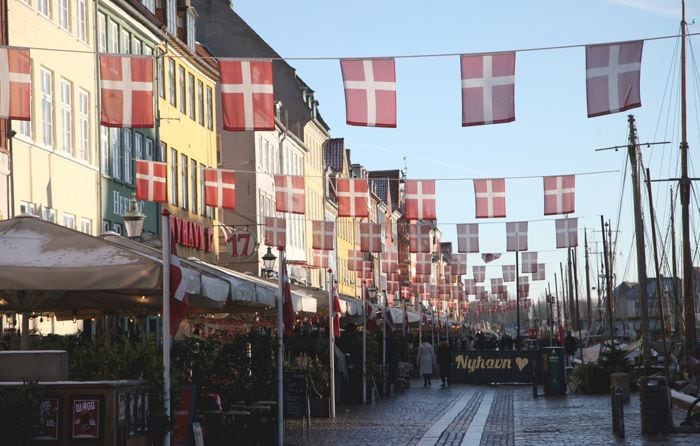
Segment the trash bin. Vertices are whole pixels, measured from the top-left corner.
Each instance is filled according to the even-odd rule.
[[[566,382],[565,363],[565,349],[562,347],[542,347],[542,359],[541,363],[542,371],[542,383],[544,391],[546,395],[565,395],[567,386]]]
[[[641,422],[642,433],[647,434],[668,433],[673,432],[673,424],[669,393],[667,383],[665,377],[649,377],[639,379],[640,388],[639,386]]]

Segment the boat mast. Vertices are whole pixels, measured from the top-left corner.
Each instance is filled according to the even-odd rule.
[[[693,286],[692,282],[693,274],[692,256],[690,243],[690,222],[689,207],[690,199],[690,180],[688,176],[688,144],[687,140],[686,103],[686,42],[687,26],[685,16],[685,0],[682,0],[681,43],[681,141],[680,145],[681,157],[681,168],[680,191],[682,227],[683,290],[684,316],[685,329],[684,346],[687,355],[692,355],[694,348],[696,336]]]

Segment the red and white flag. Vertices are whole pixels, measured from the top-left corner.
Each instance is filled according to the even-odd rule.
[[[351,271],[362,271],[362,264],[364,256],[362,252],[358,250],[354,250],[350,249],[348,252],[347,269]]]
[[[476,218],[483,218],[506,217],[506,210],[505,179],[477,179],[473,180],[475,195],[475,200]]]
[[[640,77],[643,40],[629,42],[592,45],[586,46],[586,77],[588,117],[594,117],[623,111],[641,106],[640,91]]]
[[[505,286],[502,278],[492,278],[491,281],[491,293],[499,295],[505,292]]]
[[[382,252],[382,229],[380,223],[359,222],[360,238],[360,250],[363,252]]]
[[[556,244],[557,248],[566,248],[578,246],[577,229],[577,218],[566,218],[555,220],[556,236]]]
[[[329,268],[329,263],[328,259],[329,255],[329,252],[325,250],[320,250],[314,249],[312,254],[313,256],[312,262],[312,266],[318,268]]]
[[[431,252],[431,234],[432,225],[421,223],[412,223],[408,225],[409,227],[409,253]]]
[[[333,285],[333,331],[334,337],[338,338],[341,334],[340,327],[340,320],[342,312],[340,301],[337,290],[336,285]]]
[[[183,276],[180,264],[180,259],[177,254],[177,249],[175,240],[171,235],[170,264],[170,336],[174,337],[178,330],[181,321],[188,315],[189,309],[189,301],[186,292],[186,285]]]
[[[485,263],[489,263],[492,261],[497,260],[501,257],[501,253],[483,253],[482,252],[481,257],[484,262]]]
[[[272,61],[224,60],[219,60],[221,98],[223,117],[223,129],[230,131],[269,131],[275,129],[274,112]]]
[[[391,274],[394,273],[398,273],[398,254],[395,252],[382,252],[380,255],[380,265],[383,273]]]
[[[547,176],[543,177],[544,189],[544,215],[566,214],[575,212],[575,175],[567,175],[563,176]]]
[[[421,276],[429,276],[432,271],[432,253],[416,253],[415,274]]]
[[[473,276],[476,283],[483,283],[485,280],[485,266],[473,266],[472,268],[473,272]]]
[[[461,55],[462,97],[462,126],[469,126],[510,122],[515,120],[514,102],[515,60],[515,52],[478,55]]]
[[[348,125],[375,127],[396,127],[396,87],[395,64],[393,58],[378,58],[374,59],[340,59],[345,93],[346,107],[346,120]]]
[[[521,269],[523,273],[536,273],[538,268],[537,257],[537,252],[522,252],[522,267]]]
[[[467,254],[452,254],[451,258],[452,274],[457,275],[462,275],[467,274]]]
[[[404,192],[406,218],[409,220],[433,220],[437,218],[436,213],[436,189],[434,180],[406,180]]]
[[[545,264],[543,263],[538,263],[537,266],[537,270],[536,272],[532,274],[532,280],[535,281],[539,281],[544,280],[546,279],[545,268]]]
[[[518,294],[520,298],[528,297],[530,289],[529,279],[528,276],[519,276],[518,281]]]
[[[165,203],[167,202],[167,163],[141,160],[135,160],[136,180],[136,197],[138,200]]]
[[[206,168],[203,170],[205,186],[205,205],[218,208],[229,209],[235,209],[235,173],[233,170]]]
[[[504,282],[511,282],[515,281],[515,277],[516,273],[515,269],[515,265],[503,265],[502,268],[502,274]]]
[[[337,189],[336,194],[338,202],[338,217],[368,217],[369,189],[367,179],[339,179],[336,180]]]
[[[470,295],[475,296],[477,292],[476,287],[476,283],[474,279],[464,279],[464,293],[467,297],[468,296]]]
[[[0,47],[0,119],[10,119],[27,121],[31,119],[31,73],[30,50],[17,48]]]
[[[333,250],[335,247],[335,221],[312,221],[312,248],[316,250]]]
[[[282,304],[283,308],[283,321],[284,335],[289,336],[293,335],[295,316],[291,294],[291,287],[287,267],[286,257],[284,249],[280,249],[280,273],[282,274],[283,300]]]
[[[457,224],[458,252],[463,253],[472,253],[479,252],[479,228],[478,224]]]
[[[107,55],[100,55],[101,124],[108,127],[143,128],[150,128],[154,126],[153,77],[153,58],[149,56]]]
[[[276,211],[297,214],[305,214],[305,199],[304,176],[280,175],[274,175],[275,187]]]
[[[527,235],[528,231],[528,222],[506,222],[507,238],[507,251],[511,252],[514,251],[526,251],[528,248],[528,239]]]
[[[286,245],[286,218],[265,217],[264,236],[266,245],[278,248],[280,250],[284,250]]]

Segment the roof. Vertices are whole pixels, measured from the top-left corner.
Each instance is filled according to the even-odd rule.
[[[385,203],[389,204],[388,196],[389,190],[388,179],[382,178],[370,178],[369,181],[370,185],[370,189],[373,190],[376,195]]]
[[[343,172],[345,148],[344,138],[330,138],[324,142],[323,149],[324,165],[331,168],[336,172]]]
[[[401,176],[401,171],[397,169],[395,170],[387,170],[369,171],[368,176],[370,180],[385,179],[387,184],[386,186],[390,195],[391,203],[388,203],[384,197],[386,203],[391,205],[392,209],[396,210],[400,209],[398,200],[399,198],[399,183]],[[381,197],[379,190],[377,190],[377,195]]]

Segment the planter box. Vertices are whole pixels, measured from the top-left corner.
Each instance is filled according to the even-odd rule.
[[[310,412],[310,416],[316,418],[328,418],[330,415],[330,398],[319,398],[321,399],[313,398],[309,398]]]

